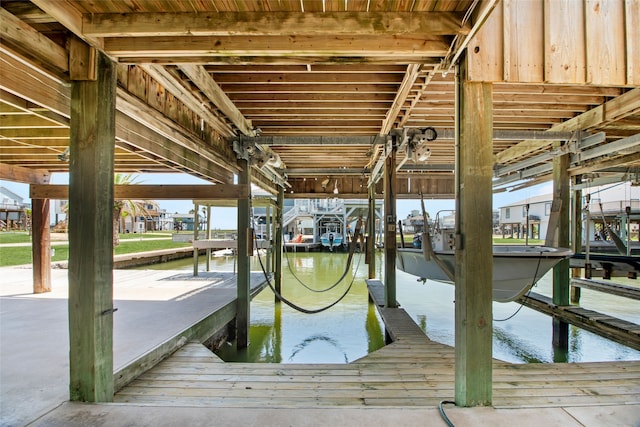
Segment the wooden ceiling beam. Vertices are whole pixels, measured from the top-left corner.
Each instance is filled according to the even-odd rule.
[[[157,162],[195,172],[199,176],[206,176],[208,180],[212,180],[225,183],[229,183],[235,170],[230,168],[236,167],[233,163],[226,162],[215,153],[210,152],[204,143],[196,144],[192,139],[188,139],[179,131],[159,122],[157,118],[151,120],[158,123],[157,128],[145,126],[137,122],[137,117],[131,117],[123,112],[119,111],[116,117],[116,144],[120,145],[118,141],[125,141],[129,144],[145,152],[145,156],[153,155]],[[136,113],[144,114],[144,109]]]
[[[185,64],[178,67],[193,83],[197,87],[201,90],[204,95],[246,136],[254,136],[255,134],[251,121],[247,120],[207,71],[202,66]]]
[[[327,12],[320,13],[308,12],[227,12],[197,13],[142,13],[84,14],[82,22],[82,28],[85,35],[96,37],[139,37],[162,36],[172,37],[189,35],[202,36],[234,36],[239,35],[250,36],[273,35],[297,36],[348,35],[378,36],[385,35],[410,35],[420,37],[443,35],[467,34],[470,28],[462,23],[463,14],[454,12]]]
[[[203,104],[203,100],[195,96],[188,86],[163,66],[151,64],[145,65],[140,65],[140,67],[167,90],[208,123],[214,129],[224,136],[230,136],[233,132],[229,125],[215,115],[207,108]]]
[[[399,115],[402,108],[407,100],[411,89],[420,74],[422,66],[419,64],[409,64],[402,82],[399,89],[397,90],[395,98],[391,106],[387,112],[383,121],[379,132],[381,135],[385,135],[389,133]],[[375,158],[371,160],[375,162]]]
[[[330,73],[285,73],[257,72],[253,74],[243,73],[234,74],[213,72],[211,77],[219,84],[275,85],[306,84],[360,84],[364,83],[385,84],[400,84],[400,76],[397,74],[385,73],[342,73],[338,72]]]
[[[0,49],[0,89],[34,104],[52,111],[63,117],[69,118],[70,106],[70,87],[64,84],[61,80],[57,79],[32,65],[27,65],[24,61],[18,60],[16,55],[3,45]]]
[[[92,46],[102,49],[102,38],[84,34],[83,29],[83,16],[79,9],[74,5],[72,1],[56,0],[29,0],[48,15],[61,24],[77,36],[85,41]]]
[[[0,37],[3,44],[9,44],[23,55],[27,56],[36,61],[43,68],[54,71],[61,74],[68,72],[69,68],[69,58],[65,48],[55,43],[50,39],[40,33],[33,28],[4,9],[0,7]]]
[[[210,200],[221,199],[225,200],[232,199],[239,199],[249,197],[249,186],[238,184],[192,185],[147,185],[138,184],[134,185],[114,185],[114,199],[146,200],[160,199],[175,200],[191,200],[195,199]],[[45,199],[68,200],[68,185],[31,185],[30,190],[30,198],[35,199]]]
[[[0,179],[14,182],[18,182],[30,184],[46,184],[50,182],[51,174],[48,170],[27,168],[19,166],[6,164],[7,163],[0,163]]]
[[[170,57],[177,58],[197,55],[204,56],[261,56],[272,57],[282,56],[340,58],[338,57],[384,58],[405,57],[418,59],[425,57],[442,57],[449,49],[449,40],[443,37],[430,39],[402,36],[380,36],[372,43],[371,37],[363,36],[331,36],[318,37],[304,36],[287,37],[283,36],[240,36],[218,37],[208,36],[154,37],[142,38],[130,37],[105,39],[105,52],[123,59],[129,56],[149,58],[149,62],[160,57]]]
[[[165,65],[178,65],[186,63],[208,66],[248,66],[265,65],[272,66],[276,65],[289,66],[295,64],[314,66],[322,65],[330,66],[336,63],[353,66],[362,65],[400,65],[405,66],[409,63],[420,63],[424,65],[435,65],[439,58],[432,53],[428,54],[420,52],[416,53],[397,54],[392,57],[378,56],[364,56],[358,51],[334,56],[320,55],[315,55],[303,52],[299,54],[280,54],[276,56],[258,56],[250,55],[246,52],[242,55],[223,54],[219,53],[207,54],[197,54],[183,53],[179,56],[163,56],[155,55],[147,56],[144,52],[135,54],[131,53],[126,56],[119,56],[118,62],[124,64],[146,64],[151,63]]]
[[[635,88],[621,95],[582,114],[550,128],[550,132],[585,130],[640,112],[640,88]],[[554,141],[540,140],[524,140],[518,144],[497,154],[494,159],[495,163],[500,164],[505,164],[518,158],[526,155],[534,151],[549,147]]]

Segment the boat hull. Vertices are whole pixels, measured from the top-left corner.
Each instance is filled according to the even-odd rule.
[[[325,247],[329,248],[332,251],[334,247],[339,248],[343,243],[343,236],[339,233],[330,232],[332,233],[326,233],[321,236],[321,244]]]
[[[516,300],[527,292],[544,274],[561,260],[571,257],[572,253],[569,249],[538,246],[495,245],[493,249],[493,293],[492,297],[494,301],[505,302]],[[432,260],[426,260],[422,249],[400,248],[397,252],[397,267],[404,272],[423,278],[443,282],[452,283],[442,269]],[[455,271],[455,251],[436,251],[436,255],[451,271]]]

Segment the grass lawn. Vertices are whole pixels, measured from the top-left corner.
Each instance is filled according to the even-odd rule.
[[[0,232],[0,244],[19,243],[26,243],[31,242],[31,237],[28,232]]]
[[[128,241],[122,241],[119,246],[115,248],[115,255],[130,253],[176,248],[190,247],[191,243],[177,242],[170,240],[154,240],[136,239]],[[15,246],[13,247],[0,247],[0,266],[8,266],[28,264],[32,263],[31,246]],[[52,247],[54,253],[52,257],[52,262],[68,260],[69,248],[67,243],[62,245],[56,245]]]

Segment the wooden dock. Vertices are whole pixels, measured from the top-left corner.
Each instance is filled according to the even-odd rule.
[[[602,281],[591,279],[571,278],[571,286],[589,289],[607,293],[613,295],[620,296],[637,300],[640,300],[640,288],[618,284],[616,283]]]
[[[531,292],[526,296],[521,298],[519,302],[528,307],[549,315],[554,316],[574,325],[640,351],[640,325],[620,319],[601,313],[577,306],[559,306],[555,305],[550,297]]]
[[[429,340],[403,309],[380,309],[387,329],[395,341],[379,350],[348,364],[224,363],[199,343],[190,343],[154,368],[145,373],[115,395],[114,402],[140,405],[210,407],[276,408],[353,407],[433,407],[443,400],[451,400],[454,395],[454,351],[451,347]],[[640,361],[563,364],[513,364],[493,360],[493,406],[499,408],[529,408],[620,404],[640,404]]]
[[[306,242],[299,243],[287,242],[283,244],[284,250],[288,252],[296,252],[303,251],[307,252],[314,251],[323,249],[321,243],[315,243],[311,242],[305,243]]]

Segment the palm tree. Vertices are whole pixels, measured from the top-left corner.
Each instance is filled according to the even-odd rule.
[[[120,241],[119,237],[120,221],[121,217],[131,216],[132,226],[132,231],[135,224],[135,220],[139,213],[147,215],[146,207],[148,201],[130,200],[115,200],[114,203],[113,230],[113,243],[114,247],[119,245]],[[139,184],[136,180],[138,177],[132,174],[120,174],[116,173],[114,176],[114,185],[130,185]]]

